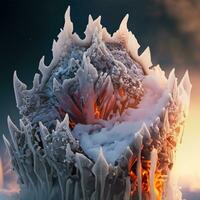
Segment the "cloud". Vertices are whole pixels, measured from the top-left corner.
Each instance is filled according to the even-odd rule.
[[[199,21],[200,17],[200,1],[198,0],[183,0],[179,1],[171,0],[157,0],[156,2],[160,3],[160,4],[164,5],[165,8],[168,15],[173,19],[174,19],[180,32],[188,36],[189,42],[190,40],[191,50],[193,51],[193,55],[195,59],[199,62],[200,62],[200,58],[199,54],[200,50],[200,25]]]

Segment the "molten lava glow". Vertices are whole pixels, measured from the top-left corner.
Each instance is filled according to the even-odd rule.
[[[191,191],[195,191],[200,190],[200,133],[199,129],[200,125],[200,92],[199,87],[200,83],[199,76],[200,78],[200,73],[195,73],[191,74],[190,72],[190,76],[192,81],[193,86],[192,91],[192,95],[189,114],[186,124],[183,137],[182,143],[179,148],[177,154],[177,159],[175,167],[176,169],[177,174],[180,176],[179,180],[179,184],[183,189],[185,188],[190,190]]]
[[[125,92],[123,88],[119,88],[119,92],[118,90],[120,96],[123,97],[125,94]]]
[[[95,114],[95,118],[98,119],[100,118],[100,113],[101,115],[99,107],[95,104],[94,107]]]
[[[154,199],[151,195],[151,187],[150,189],[151,181],[150,175],[151,161],[149,160],[142,160],[141,176],[142,178],[142,191],[143,195],[148,196],[148,199]],[[155,196],[156,200],[162,200],[163,191],[165,180],[165,178],[161,171],[158,169],[158,165],[157,163],[155,174],[153,180],[153,189],[155,193]],[[130,162],[129,163],[129,171],[130,169],[129,175],[131,179],[132,184],[131,193],[133,196],[137,191],[138,184],[137,181],[137,175],[131,170],[131,166],[133,166],[133,163],[137,161],[135,159],[134,161]]]

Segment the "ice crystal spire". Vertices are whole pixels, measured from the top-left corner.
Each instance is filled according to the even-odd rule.
[[[158,177],[166,177],[173,164],[173,159],[168,155],[173,152],[178,142],[189,105],[191,88],[188,72],[186,72],[179,86],[173,69],[170,74],[168,80],[159,66],[152,66],[149,46],[141,55],[137,55],[140,46],[132,32],[128,30],[127,24],[129,15],[125,16],[116,32],[111,36],[101,24],[101,17],[94,20],[89,16],[84,39],[80,39],[78,35],[73,31],[73,24],[70,18],[70,6],[65,14],[65,22],[63,30],[59,33],[57,41],[55,40],[52,48],[53,58],[50,64],[46,67],[43,56],[38,64],[40,73],[34,76],[32,89],[28,90],[26,85],[19,80],[15,71],[13,79],[16,103],[21,115],[20,128],[16,127],[8,116],[8,126],[11,137],[11,143],[4,137],[5,144],[9,150],[14,169],[18,173],[21,190],[20,195],[20,200],[41,200],[45,199],[52,200],[56,199],[63,200],[93,199],[97,200],[108,199],[122,199],[129,200],[142,199],[149,200],[162,198],[164,193],[167,189],[167,180]],[[162,188],[155,188],[156,182]]]

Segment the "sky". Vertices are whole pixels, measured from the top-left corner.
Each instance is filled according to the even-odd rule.
[[[52,57],[51,51],[53,39],[55,39],[60,30],[63,26],[64,20],[64,13],[69,4],[71,7],[71,15],[75,30],[82,38],[86,26],[89,13],[95,18],[102,15],[102,24],[107,27],[108,31],[112,33],[118,28],[119,24],[126,13],[129,13],[129,18],[128,27],[135,35],[141,46],[139,50],[140,54],[148,45],[151,48],[153,65],[160,64],[167,72],[175,66],[178,76],[182,75],[184,70],[189,69],[191,76],[195,93],[193,93],[192,100],[196,106],[195,109],[200,109],[198,100],[200,96],[198,88],[198,79],[200,76],[200,25],[199,21],[200,17],[200,4],[199,0],[184,0],[180,1],[168,0],[73,0],[69,1],[65,0],[34,0],[30,1],[24,0],[9,0],[1,2],[0,9],[1,7],[0,17],[1,21],[0,40],[0,137],[3,133],[7,136],[8,132],[6,120],[9,114],[14,122],[18,123],[18,113],[15,102],[12,81],[13,73],[16,69],[21,80],[31,87],[32,81],[34,74],[37,70],[40,58],[44,55],[46,64],[49,63]],[[185,192],[185,196],[190,200],[200,200],[200,194],[195,189],[195,192]],[[190,148],[193,143],[190,144],[186,143],[187,148]],[[198,120],[200,116],[198,112],[195,119]],[[199,139],[197,131],[195,137]],[[191,124],[195,121],[191,119]],[[5,147],[1,145],[2,150]],[[200,153],[200,149],[196,150]]]

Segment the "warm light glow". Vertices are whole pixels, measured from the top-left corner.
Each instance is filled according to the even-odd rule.
[[[94,108],[95,114],[95,118],[98,119],[100,118],[100,109],[99,108],[95,103]]]
[[[153,199],[151,192],[150,184],[151,180],[150,175],[151,161],[149,160],[142,160],[141,176],[142,180],[142,192],[146,194],[144,195],[148,195],[148,197]],[[156,200],[162,200],[165,178],[161,171],[161,170],[158,169],[158,165],[159,165],[157,162],[156,168],[155,175],[153,179],[153,184],[155,195]],[[129,175],[131,179],[132,184],[131,193],[133,196],[137,191],[138,184],[137,181],[137,176],[132,170],[132,165],[138,160],[134,160],[134,162],[133,163],[132,160],[129,163],[129,171],[130,169]]]
[[[119,88],[119,92],[118,90],[120,96],[123,97],[125,94],[125,90],[123,88]]]
[[[0,191],[3,187],[3,181],[4,183],[3,174],[3,167],[1,159],[0,160]]]
[[[10,162],[9,160],[8,163],[4,163],[4,165],[1,158],[0,159],[0,193],[5,193],[3,194],[10,195],[15,194],[19,192],[19,185],[18,187],[16,176],[11,172],[10,165],[11,167]],[[7,177],[8,179],[8,184],[6,181]],[[8,168],[10,169],[7,169]]]
[[[182,143],[179,148],[177,153],[176,170],[180,177],[179,180],[179,185],[183,188],[185,188],[191,191],[195,191],[200,190],[200,155],[199,157],[200,149],[200,133],[199,129],[200,125],[200,92],[199,88],[200,82],[199,76],[200,78],[200,73],[195,73],[191,74],[190,72],[190,76],[193,84],[190,108],[188,119],[187,119],[184,132]]]

